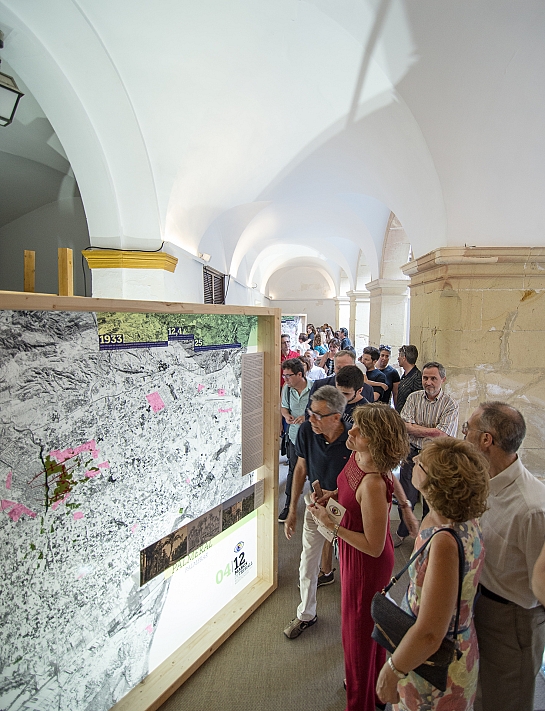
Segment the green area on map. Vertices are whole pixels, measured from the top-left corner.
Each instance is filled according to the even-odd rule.
[[[203,346],[226,345],[238,343],[245,347],[257,345],[257,316],[221,314],[182,314],[106,312],[96,314],[99,337],[117,337],[111,343],[155,343],[168,341],[169,332],[176,328],[176,335],[191,334],[195,337],[195,345]]]

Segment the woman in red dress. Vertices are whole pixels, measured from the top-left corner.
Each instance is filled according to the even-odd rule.
[[[347,447],[354,452],[338,478],[338,501],[347,509],[340,526],[334,526],[324,507],[317,504],[312,505],[312,513],[328,528],[333,530],[338,538],[341,575],[341,615],[342,637],[345,659],[347,702],[346,711],[375,711],[375,707],[384,708],[375,693],[377,678],[386,658],[384,650],[371,639],[373,624],[370,612],[372,596],[389,582],[394,565],[394,553],[389,524],[389,518],[393,489],[393,476],[391,472],[408,453],[409,447],[405,426],[398,413],[387,405],[377,403],[364,405],[353,411],[354,426],[349,432]]]

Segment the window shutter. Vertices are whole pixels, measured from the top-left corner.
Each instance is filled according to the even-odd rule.
[[[208,267],[203,267],[204,304],[225,304],[225,276],[222,274]]]

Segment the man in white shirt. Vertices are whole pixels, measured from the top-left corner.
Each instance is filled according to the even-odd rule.
[[[479,688],[475,705],[475,711],[533,711],[535,680],[541,665],[545,643],[545,611],[531,590],[531,576],[545,539],[545,486],[523,466],[517,454],[526,432],[525,420],[519,411],[504,402],[483,402],[462,427],[462,432],[487,458],[490,464],[490,490],[487,510],[481,519],[485,549],[485,560],[479,588],[481,593],[475,608],[475,623],[480,651]]]

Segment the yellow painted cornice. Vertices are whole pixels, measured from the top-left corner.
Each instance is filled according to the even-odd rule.
[[[96,250],[83,250],[82,253],[87,261],[88,265],[91,270],[96,269],[115,268],[138,269],[162,269],[173,273],[177,265],[178,259],[171,255],[164,252],[147,252],[114,250],[98,249]]]

